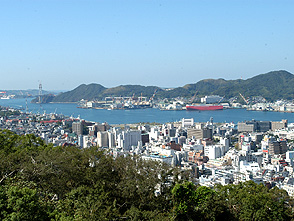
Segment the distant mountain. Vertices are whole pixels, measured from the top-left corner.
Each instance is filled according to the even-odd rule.
[[[74,89],[74,90],[62,93],[58,95],[52,99],[52,102],[76,102],[82,100],[80,99],[93,100],[99,98],[101,98],[101,94],[106,90],[106,88],[99,84],[93,84],[95,83],[87,85],[83,84]]]
[[[135,93],[135,96],[141,96],[141,92],[143,97],[144,96],[151,97],[155,91],[155,90],[159,91],[163,90],[161,88],[154,86],[129,85],[123,85],[111,88],[106,88],[99,84],[93,84],[95,83],[87,85],[83,84],[74,89],[74,90],[63,93],[62,93],[58,95],[52,99],[52,102],[76,102],[82,100],[80,99],[90,100],[101,99],[108,96],[133,96]]]
[[[235,96],[239,96],[239,92],[245,97],[257,96],[261,96],[265,98],[270,101],[273,101],[279,99],[294,99],[294,87],[292,86],[294,82],[294,75],[286,71],[280,70],[282,71],[273,71],[265,74],[261,74],[246,80],[237,79],[237,80],[211,79],[202,80],[194,84],[190,84],[183,86],[187,91],[192,92],[191,95],[197,91],[197,96],[211,95],[213,94],[223,96],[228,99]]]
[[[107,89],[103,92],[102,97],[111,96],[133,96],[135,93],[135,96],[141,96],[141,92],[142,94],[142,96],[146,96],[148,97],[152,96],[155,91],[164,91],[160,88],[155,86],[150,86],[132,85],[123,85],[116,87]]]
[[[39,90],[35,89],[30,89],[26,90],[0,90],[1,92],[5,92],[8,95],[15,95],[16,98],[24,98],[37,96],[39,94]],[[53,92],[51,92],[47,91],[43,90],[42,93],[44,94],[48,94]]]
[[[41,96],[41,103],[48,103],[52,102],[56,95],[52,94],[45,94]],[[31,103],[38,103],[39,101],[39,96],[36,96],[32,101],[31,99]]]
[[[265,74],[261,74],[246,80],[236,79],[238,80],[212,79],[208,79],[202,80],[194,84],[188,84],[182,87],[170,89],[163,89],[159,87],[153,86],[129,85],[123,85],[111,88],[106,88],[99,84],[91,84],[87,85],[83,84],[72,90],[58,95],[52,99],[52,102],[76,102],[82,99],[88,100],[101,99],[108,96],[133,96],[134,93],[137,96],[144,96],[151,97],[156,90],[156,97],[166,98],[181,97],[192,97],[197,91],[197,96],[213,95],[218,95],[223,96],[228,99],[235,96],[239,96],[240,92],[244,97],[257,96],[261,96],[270,101],[281,99],[294,99],[294,89],[293,85],[294,81],[294,75],[286,71],[283,70],[279,71],[273,71]]]
[[[293,85],[294,81],[294,75],[286,71],[274,71],[266,74],[264,74],[258,75],[243,82],[242,87],[242,92],[247,96],[254,96],[259,95],[269,100],[276,100],[281,98],[286,99],[294,99],[294,89]]]

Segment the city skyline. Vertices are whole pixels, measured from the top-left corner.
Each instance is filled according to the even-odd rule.
[[[290,1],[252,1],[158,1],[58,1],[3,1],[0,16],[3,33],[0,37],[0,47],[1,51],[0,68],[2,79],[0,86],[2,90],[36,88],[41,81],[45,90],[70,90],[81,84],[97,83],[107,87],[129,84],[154,85],[161,87],[176,87],[208,78],[245,79],[271,71],[284,70],[294,73],[293,54],[293,38],[294,33],[291,29],[294,23],[293,14],[291,10],[294,3]]]

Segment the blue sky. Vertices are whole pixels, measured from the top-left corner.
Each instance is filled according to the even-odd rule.
[[[154,85],[165,87],[176,87],[208,78],[245,79],[274,70],[286,70],[294,74],[294,1],[278,0],[273,1],[227,0],[204,0],[200,1],[176,0],[157,1],[147,0],[119,0],[115,1],[109,0],[33,0],[1,0],[0,5],[0,69],[1,77],[0,90],[38,88],[39,81],[43,83],[43,88],[47,90],[70,90],[83,83],[99,83],[107,87],[129,84]]]

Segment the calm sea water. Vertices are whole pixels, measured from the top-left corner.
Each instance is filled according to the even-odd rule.
[[[107,110],[85,109],[77,108],[77,104],[41,104],[43,105],[29,103],[31,102],[28,98],[28,110],[34,113],[42,113],[46,110],[46,113],[52,113],[63,114],[67,116],[80,117],[86,120],[98,122],[106,122],[110,124],[139,123],[137,122],[154,122],[161,123],[178,121],[184,118],[193,118],[197,122],[204,122],[209,121],[210,117],[213,117],[214,122],[236,122],[255,119],[255,120],[268,121],[279,121],[283,119],[288,119],[289,122],[294,122],[294,113],[271,112],[253,111],[248,111],[244,109],[231,109],[215,111],[164,111],[157,109],[150,108],[148,109],[126,110]],[[7,106],[17,108],[26,108],[26,99],[19,99],[1,100],[0,98],[0,106]]]

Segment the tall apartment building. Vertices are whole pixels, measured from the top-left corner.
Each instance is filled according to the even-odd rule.
[[[190,138],[194,137],[196,139],[202,139],[203,137],[202,129],[190,128],[188,128],[187,131],[187,137]]]
[[[87,148],[93,145],[93,137],[89,135],[84,135],[83,138],[83,148]]]
[[[286,141],[280,141],[280,146],[281,154],[282,154],[286,153],[289,149]]]
[[[72,132],[76,133],[78,136],[83,134],[83,127],[82,122],[73,122],[72,125]]]
[[[251,121],[239,122],[238,125],[238,132],[265,132],[271,129],[271,122],[269,121],[259,121],[253,120]]]
[[[108,146],[109,148],[116,147],[116,143],[115,134],[116,133],[108,131],[108,137],[109,145]]]
[[[139,141],[141,141],[141,131],[137,130],[129,130],[125,131],[122,131],[122,133],[118,135],[117,143],[118,141],[118,147],[122,148],[123,150],[128,151],[130,150],[132,146],[137,146]]]
[[[208,139],[212,139],[213,135],[213,130],[210,128],[204,128],[202,129],[203,135],[203,139],[206,139],[204,138]]]
[[[206,139],[204,138],[212,139],[212,129],[208,128],[197,129],[195,128],[188,128],[187,130],[187,134],[188,138],[190,138],[194,137],[196,139]]]
[[[286,128],[288,123],[288,122],[287,120],[283,120],[279,122],[276,122],[272,121],[271,124],[271,129],[274,131],[280,129]]]
[[[109,131],[98,131],[97,134],[97,145],[100,147],[107,147],[111,148],[116,147],[116,145],[115,134],[113,132]]]
[[[176,129],[175,128],[169,129],[171,128],[165,128],[163,131],[163,135],[167,137],[175,137],[176,133]]]
[[[103,124],[96,124],[97,131],[106,131],[110,129],[110,125],[106,123],[101,123]]]
[[[271,122],[269,121],[257,121],[257,132],[265,132],[270,130],[271,128]]]
[[[287,152],[288,150],[287,142],[285,141],[272,141],[268,143],[268,152],[270,155],[279,154],[283,154]]]
[[[89,135],[93,136],[96,135],[97,132],[100,131],[106,131],[110,129],[110,125],[109,125],[106,123],[101,123],[103,124],[97,123],[96,123],[93,125],[88,126],[89,131]]]
[[[227,151],[225,147],[221,145],[211,145],[209,146],[205,146],[204,149],[204,155],[208,157],[210,159],[216,159],[222,157],[220,156],[224,156]]]
[[[97,134],[97,143],[99,147],[108,147],[109,145],[109,139],[108,132],[106,131],[98,131]]]
[[[238,125],[238,132],[252,132],[256,131],[256,127],[255,124],[249,124],[245,122],[246,123],[242,122],[239,122]]]

